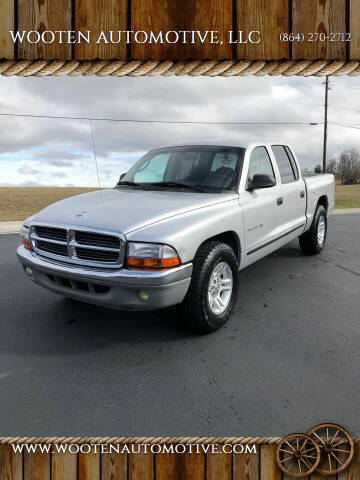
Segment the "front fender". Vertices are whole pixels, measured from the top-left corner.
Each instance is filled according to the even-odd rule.
[[[238,236],[240,245],[243,245],[243,218],[241,206],[239,205],[238,198],[230,201],[189,212],[164,220],[137,230],[132,232],[126,236],[128,241],[137,241],[163,243],[170,245],[176,249],[183,264],[192,261],[199,247],[203,242],[212,237],[228,231],[233,231]]]

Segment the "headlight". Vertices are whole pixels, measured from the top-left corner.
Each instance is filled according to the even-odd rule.
[[[177,266],[181,263],[177,252],[170,246],[162,244],[151,243],[129,242],[127,249],[127,256],[125,262],[126,265],[133,268],[142,269],[165,269]]]
[[[20,234],[21,242],[26,249],[30,251],[33,251],[29,234],[30,230],[28,226],[22,225],[20,229]]]

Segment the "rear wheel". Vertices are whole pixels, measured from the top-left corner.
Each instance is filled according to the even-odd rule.
[[[310,255],[314,255],[320,253],[324,249],[326,241],[327,231],[327,213],[325,208],[321,205],[319,205],[315,213],[312,224],[309,230],[305,233],[299,237],[299,241],[302,251],[306,254]]]
[[[202,333],[211,333],[222,327],[228,320],[233,310],[236,301],[238,286],[238,263],[234,252],[230,246],[221,242],[213,241],[208,241],[201,246],[195,257],[192,278],[188,293],[181,307],[181,311],[184,316],[187,323],[192,329]]]

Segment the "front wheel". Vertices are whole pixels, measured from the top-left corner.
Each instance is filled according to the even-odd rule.
[[[317,209],[314,216],[313,221],[309,230],[299,237],[300,246],[303,252],[308,255],[314,255],[320,253],[324,249],[326,241],[327,233],[327,213],[324,207],[320,205]]]
[[[228,320],[234,308],[236,300],[238,288],[238,263],[234,252],[230,246],[221,242],[213,241],[208,241],[201,246],[195,257],[192,278],[188,293],[182,305],[181,311],[190,327],[195,330],[202,333],[210,333],[215,331],[222,327]]]

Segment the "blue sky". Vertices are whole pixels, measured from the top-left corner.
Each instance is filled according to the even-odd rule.
[[[132,78],[94,77],[74,78],[0,77],[0,113],[8,113],[80,117],[184,121],[255,122],[322,122],[324,97],[323,77],[239,77],[235,78],[177,77]],[[85,120],[45,119],[0,116],[0,185],[97,186],[97,180],[89,122]],[[292,144],[303,167],[312,169],[322,158],[323,126],[293,125],[240,126],[220,125],[192,125],[125,123],[94,121],[95,143],[101,186],[107,187],[115,184],[120,174],[127,170],[141,155],[151,148],[201,138],[217,138],[220,142],[235,137],[241,140],[264,138]],[[329,121],[360,126],[360,79],[356,77],[331,77]],[[360,148],[360,130],[334,126],[329,126],[329,159],[336,158],[347,148]]]

